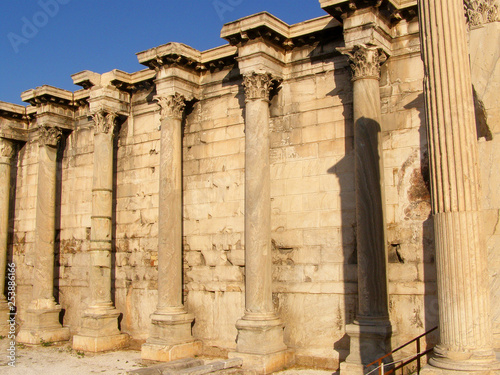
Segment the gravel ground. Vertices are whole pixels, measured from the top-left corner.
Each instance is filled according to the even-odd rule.
[[[128,371],[135,369],[146,367],[153,362],[141,360],[140,351],[136,350],[125,350],[98,354],[77,352],[72,349],[70,344],[42,347],[27,347],[19,344],[16,349],[16,362],[14,368],[8,365],[7,351],[9,346],[9,339],[1,339],[0,344],[0,374],[11,375],[93,375],[97,374],[116,375],[123,375]],[[298,368],[292,368],[278,373],[284,375],[332,375],[332,371],[315,370]],[[206,363],[217,360],[217,358],[203,358]]]

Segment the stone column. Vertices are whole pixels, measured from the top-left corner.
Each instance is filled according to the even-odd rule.
[[[14,144],[9,140],[4,138],[0,138],[0,335],[7,336],[9,329],[8,321],[10,312],[6,297],[3,292],[5,287],[7,259],[8,243],[9,214],[11,171],[11,159],[14,153]]]
[[[111,293],[112,243],[112,209],[113,187],[113,140],[117,114],[110,112],[100,111],[93,114],[94,125],[94,142],[93,171],[92,205],[90,257],[89,283],[91,298],[90,304],[83,314],[81,331],[73,339],[73,349],[95,352],[105,351],[120,348],[128,343],[128,335],[120,332],[118,328],[118,318],[120,314],[113,305]]]
[[[349,57],[353,75],[353,111],[355,168],[356,210],[357,225],[356,230],[357,242],[358,308],[356,320],[345,329],[350,338],[350,354],[341,366],[341,372],[345,374],[364,374],[364,366],[390,351],[391,325],[389,321],[386,264],[386,231],[382,144],[381,137],[381,111],[379,86],[380,72],[380,65],[387,57],[378,47],[358,45],[351,50],[343,52]]]
[[[161,134],[159,210],[158,285],[158,303],[156,311],[151,317],[151,324],[150,335],[146,343],[142,346],[141,352],[142,358],[161,361],[169,361],[193,356],[201,351],[201,342],[193,339],[191,332],[191,325],[194,319],[193,315],[187,312],[182,300],[183,292],[183,255],[182,224],[183,220],[182,183],[182,121],[185,105],[185,98],[178,93],[174,95],[156,97],[160,107]]]
[[[69,328],[60,326],[59,317],[61,307],[56,302],[53,295],[54,281],[54,257],[56,197],[57,155],[58,144],[61,136],[61,131],[54,127],[40,127],[38,140],[39,148],[36,213],[35,246],[32,299],[28,307],[25,321],[17,337],[18,342],[30,344],[40,344],[44,342],[52,342],[65,341],[70,338]]]
[[[245,315],[235,324],[238,331],[236,354],[231,352],[231,356],[243,358],[245,367],[251,367],[262,373],[273,372],[285,366],[287,359],[287,350],[283,338],[283,324],[274,311],[272,299],[272,272],[270,182],[269,92],[273,84],[272,74],[252,72],[243,76],[246,97],[245,130]]]
[[[454,369],[470,373],[499,374],[500,365],[495,358],[491,325],[490,295],[486,248],[481,232],[480,197],[478,169],[477,143],[474,110],[464,14],[463,0],[419,0],[422,57],[425,69],[425,80],[424,84],[432,193],[432,210],[434,219],[438,293],[440,342],[434,349],[434,355],[423,373],[453,373]]]

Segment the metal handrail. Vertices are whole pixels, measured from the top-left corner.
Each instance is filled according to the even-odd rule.
[[[404,368],[408,364],[416,360],[417,360],[417,373],[420,373],[421,365],[420,358],[427,354],[433,350],[432,348],[428,349],[420,353],[421,347],[420,338],[424,337],[438,328],[437,326],[402,345],[392,351],[377,359],[371,363],[365,366],[367,368],[375,364],[378,364],[379,375],[388,375],[394,373],[396,370]],[[393,364],[398,362],[402,362],[401,364],[393,368],[387,372],[384,371],[384,365],[383,360],[403,348],[409,345],[414,342],[416,343],[417,354],[409,359],[407,360],[397,361],[390,363]]]

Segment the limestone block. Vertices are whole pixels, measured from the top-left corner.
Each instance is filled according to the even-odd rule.
[[[165,371],[177,371],[185,369],[193,368],[198,366],[203,365],[203,360],[199,359],[189,358],[184,358],[166,363],[155,365],[140,369],[129,371],[125,374],[130,375],[157,375]]]
[[[285,156],[287,160],[295,160],[312,159],[318,157],[318,145],[315,143],[304,144],[300,145],[292,146],[285,148]]]
[[[187,303],[188,308],[196,317],[195,323],[193,327],[193,335],[203,341],[205,346],[218,346],[223,348],[234,349],[236,346],[236,341],[237,331],[235,325],[236,321],[243,315],[244,305],[244,294],[240,292],[213,292],[193,291],[189,293]]]
[[[481,106],[484,110],[488,126],[493,134],[500,132],[500,121],[494,110],[498,111],[500,107],[500,100],[497,93],[500,88],[500,52],[498,48],[491,48],[491,46],[498,46],[499,36],[499,27],[498,22],[493,22],[485,24],[481,27],[470,30],[470,39],[469,44],[471,64],[471,76],[477,100],[481,100]]]
[[[290,179],[286,180],[286,195],[295,195],[307,193],[314,193],[319,191],[320,185],[320,180],[318,176],[313,176],[309,177],[304,177],[297,179]]]
[[[230,263],[235,266],[244,266],[245,264],[245,251],[242,249],[233,249],[228,253],[227,257]]]
[[[331,191],[335,189],[330,185],[331,189],[328,189],[329,191],[325,191],[326,187],[319,186],[321,191],[314,193],[301,195],[302,201],[302,209],[306,211],[313,210],[339,210],[340,200],[338,191]],[[337,182],[336,179],[324,179],[320,178],[320,182],[326,181],[324,183],[328,186],[332,181]]]
[[[205,249],[201,251],[204,259],[207,266],[222,266],[227,264],[227,258],[226,254],[222,251],[210,249]]]
[[[318,119],[319,125],[311,126],[307,127],[302,130],[302,139],[304,143],[315,142],[334,139],[336,134],[336,130],[335,126],[331,121],[332,118],[329,112],[324,113],[325,109],[318,112]]]

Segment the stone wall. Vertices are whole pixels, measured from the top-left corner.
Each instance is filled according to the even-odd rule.
[[[284,324],[285,345],[294,349],[299,364],[336,368],[350,350],[345,328],[356,316],[357,302],[356,229],[352,106],[352,84],[347,59],[335,50],[343,44],[341,36],[333,34],[285,51],[284,81],[271,94],[270,106],[271,150],[271,220],[273,292],[273,304]],[[236,321],[242,317],[245,307],[245,241],[244,237],[245,189],[245,99],[240,72],[234,62],[215,69],[208,69],[200,74],[200,91],[196,100],[188,101],[183,127],[183,294],[188,311],[195,316],[193,336],[203,342],[205,353],[225,354],[236,349]],[[397,52],[383,65],[380,86],[382,106],[382,143],[384,164],[390,318],[398,334],[393,337],[393,348],[438,325],[433,225],[431,216],[429,166],[422,82],[424,75],[417,32],[407,30],[398,42]],[[119,117],[115,143],[113,218],[112,295],[120,316],[120,328],[135,340],[146,340],[158,299],[158,239],[160,120],[154,84],[131,89],[130,115]],[[64,310],[63,322],[75,335],[82,323],[82,313],[91,302],[89,279],[93,164],[93,129],[88,103],[76,108],[74,130],[66,132],[60,151],[55,253],[55,295]],[[20,147],[11,179],[14,183],[10,246],[13,261],[18,265],[18,319],[22,324],[32,289],[37,172],[37,142],[35,137]],[[498,249],[500,245],[498,187],[496,174],[498,121],[499,102],[489,93],[498,85],[497,81],[484,83],[481,93],[487,113],[487,134],[479,143],[482,171],[487,243],[490,253],[495,329],[498,333]],[[436,343],[436,335],[430,335],[428,343]],[[415,28],[415,21],[405,26]]]

